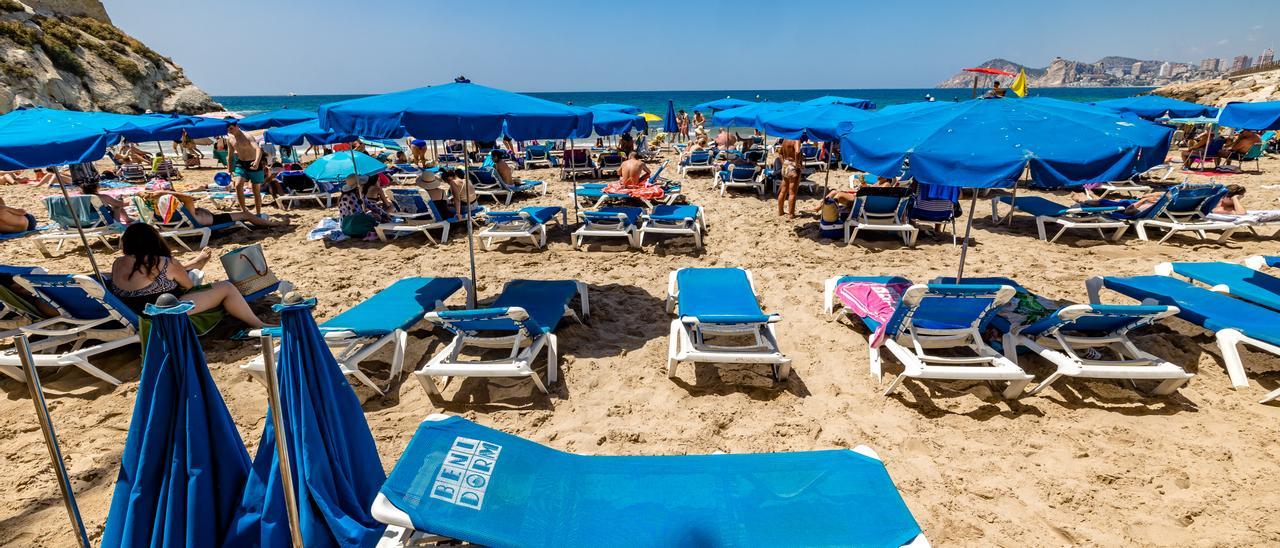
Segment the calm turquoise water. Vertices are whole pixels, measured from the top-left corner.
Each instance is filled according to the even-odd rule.
[[[617,103],[633,105],[662,116],[665,112],[667,100],[673,100],[677,109],[690,109],[693,105],[728,96],[747,100],[788,101],[802,101],[825,95],[833,95],[873,100],[879,107],[924,100],[927,94],[941,101],[970,99],[970,89],[846,89],[841,90],[733,90],[679,91],[556,92],[528,94],[549,100],[583,106],[601,103]],[[360,97],[359,95],[300,95],[294,96],[218,96],[213,98],[230,110],[246,115],[286,107],[305,110],[314,110],[324,103]],[[1084,102],[1133,96],[1149,91],[1154,88],[1033,88],[1032,95]]]

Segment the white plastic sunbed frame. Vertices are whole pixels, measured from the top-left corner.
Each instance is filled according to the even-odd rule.
[[[475,237],[482,239],[482,247],[486,250],[492,249],[494,240],[528,238],[533,246],[539,249],[546,247],[548,225],[554,222],[558,224],[567,225],[567,213],[562,207],[559,214],[542,223],[536,222],[527,212],[518,211],[521,220],[509,222],[494,222],[478,233]]]
[[[491,336],[470,336],[464,333],[457,333],[451,341],[434,356],[430,357],[414,374],[430,396],[440,396],[440,392],[433,377],[445,377],[446,387],[450,377],[518,377],[531,379],[542,394],[548,394],[547,386],[557,383],[559,375],[558,352],[558,340],[555,333],[530,333],[521,327],[516,333]],[[590,310],[587,284],[575,281],[580,304],[581,316],[566,304],[562,316],[567,316],[580,323],[589,318]],[[509,349],[511,353],[507,357],[491,360],[464,360],[460,357],[467,347],[494,349]],[[547,381],[545,385],[531,366],[545,346],[547,357]],[[527,311],[520,307],[509,307],[505,315],[517,323],[529,318]],[[426,319],[434,323],[442,323],[438,314],[433,312]]]
[[[618,213],[612,218],[582,216],[583,225],[571,234],[571,242],[574,249],[580,249],[584,237],[596,237],[625,238],[632,249],[641,247],[638,229],[638,225],[630,222],[627,215],[623,213]],[[605,214],[609,212],[595,212],[596,215]]]
[[[650,217],[650,212],[641,216],[641,225],[639,229],[638,245],[642,247],[646,234],[668,234],[692,236],[695,242],[695,249],[701,249],[703,245],[703,234],[706,229],[707,223],[704,213],[704,208],[697,206],[697,215],[691,219],[687,218],[680,221],[655,220]]]
[[[986,344],[977,324],[961,329],[927,329],[915,327],[908,318],[895,339],[887,337],[880,343],[904,365],[904,369],[883,393],[887,397],[907,378],[949,380],[1005,381],[1009,383],[1001,395],[1008,400],[1019,397],[1033,378],[1012,361]],[[827,279],[824,288],[824,312],[834,315],[836,302],[834,292],[842,275]],[[927,291],[927,285],[915,284],[904,293],[901,306],[916,306]],[[880,348],[868,345],[871,376],[881,382],[883,375]],[[925,350],[932,348],[961,348],[967,348],[977,355],[970,357],[947,357],[930,355]],[[1002,286],[990,307],[997,308],[1013,298],[1015,291],[1012,287]],[[850,312],[844,309],[845,314],[856,320]]]
[[[389,343],[394,343],[394,351],[387,382],[388,386],[401,376],[408,340],[408,330],[396,329],[390,333],[380,336],[372,336],[362,337],[349,330],[333,331],[321,331],[324,339],[344,375],[352,377],[375,391],[381,396],[385,395],[384,389],[358,368],[361,363]],[[266,384],[264,358],[260,354],[240,368],[262,383]],[[463,286],[468,302],[474,302],[474,288],[470,279],[462,278]],[[436,301],[434,310],[440,310],[446,307],[444,301]],[[261,330],[250,331],[250,336],[261,337]],[[274,355],[279,356],[280,348],[277,343]]]
[[[449,222],[436,217],[436,211],[430,207],[431,200],[425,190],[419,189],[412,189],[416,190],[424,204],[428,204],[428,210],[423,212],[411,212],[399,211],[394,200],[392,201],[393,209],[387,212],[392,216],[403,218],[402,222],[379,223],[374,229],[380,241],[388,241],[388,234],[395,238],[401,235],[422,234],[432,243],[447,243],[451,226]],[[438,241],[430,232],[430,230],[441,230],[441,236]]]
[[[772,365],[778,381],[785,381],[789,376],[791,359],[783,354],[779,348],[773,323],[781,322],[781,315],[771,314],[768,322],[744,324],[717,324],[703,323],[694,317],[682,316],[671,321],[667,373],[669,378],[675,378],[679,362],[694,362],[764,364]],[[666,309],[669,314],[674,312],[679,301],[678,270],[669,273],[666,304]],[[706,336],[752,337],[752,344],[731,346],[706,343]],[[744,270],[754,298],[758,299],[751,271]]]
[[[1119,241],[1128,230],[1130,223],[1123,220],[1109,218],[1101,215],[1073,218],[1061,216],[1054,216],[1036,215],[1034,217],[1039,238],[1049,243],[1053,243],[1068,230],[1075,229],[1092,229],[1097,230],[1100,237],[1108,241]],[[992,214],[991,218],[993,222],[998,223],[1022,210],[1010,205],[1011,210],[1008,215],[1001,217],[998,212],[998,207],[1001,202],[998,196],[991,199]],[[1049,223],[1057,224],[1060,228],[1050,239],[1047,234],[1047,227]],[[1082,212],[1081,208],[1068,208],[1062,212],[1068,214]],[[1109,235],[1104,231],[1108,229],[1115,230]]]
[[[718,187],[720,195],[724,196],[728,188],[744,188],[754,190],[762,197],[765,193],[765,185],[762,172],[758,167],[754,171],[752,176],[746,180],[734,178],[734,170],[731,168],[728,173],[728,178],[725,177],[725,172],[719,171],[715,173],[712,184],[713,188]]]
[[[891,213],[868,213],[866,209],[864,200],[869,197],[865,196],[857,198],[864,203],[858,208],[857,215],[850,214],[844,224],[844,235],[846,243],[852,244],[860,231],[898,232],[904,244],[911,248],[915,246],[920,230],[910,222],[906,208],[901,202],[910,200],[909,196],[899,198],[899,203]]]
[[[408,514],[394,505],[380,492],[371,506],[371,515],[377,521],[388,525],[376,546],[378,548],[401,548],[427,546],[435,546],[451,538],[415,530]],[[923,532],[902,547],[904,548],[930,548],[930,544]],[[851,450],[881,462],[881,457],[871,448],[865,445],[858,445]],[[448,419],[449,415],[439,414],[429,414],[423,422],[436,422]],[[537,504],[534,500],[529,504]]]

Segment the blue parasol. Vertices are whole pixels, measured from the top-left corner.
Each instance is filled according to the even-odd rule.
[[[1280,101],[1272,101],[1270,102],[1248,103],[1230,103],[1223,108],[1219,120],[1219,124],[1228,127],[1255,130],[1271,130],[1280,129]]]
[[[1121,98],[1094,102],[1093,105],[1104,107],[1120,112],[1129,112],[1145,119],[1152,120],[1167,117],[1179,118],[1210,117],[1217,117],[1218,109],[1210,106],[1154,95],[1144,95],[1133,97]]]
[[[266,129],[286,126],[317,119],[317,114],[314,112],[285,108],[253,115],[238,120],[238,125],[244,130],[248,131]]]
[[[676,134],[679,130],[676,118],[677,118],[676,111],[672,100],[668,100],[668,107],[663,122],[663,131],[670,134]]]
[[[632,105],[608,103],[602,103],[589,106],[588,108],[594,111],[599,111],[603,110],[607,111],[618,112],[626,114],[639,114],[643,111],[638,107]]]
[[[186,313],[194,306],[188,301],[169,307],[147,305],[145,312],[152,318],[137,395],[108,516],[102,536],[103,547],[222,547],[249,472],[250,460],[242,440],[212,378],[197,335]]]
[[[341,181],[354,172],[363,177],[371,176],[387,170],[387,165],[367,154],[356,151],[349,151],[330,154],[319,158],[309,165],[304,171],[309,177],[316,181],[325,182]]]

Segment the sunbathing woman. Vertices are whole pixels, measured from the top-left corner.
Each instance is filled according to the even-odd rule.
[[[800,147],[798,142],[793,140],[784,140],[779,149],[781,181],[778,194],[778,215],[782,216],[784,212],[784,205],[786,205],[786,213],[791,219],[795,219],[795,207],[801,176],[801,166]]]
[[[144,223],[134,223],[127,228],[121,237],[122,255],[114,261],[111,270],[111,289],[124,304],[137,313],[143,313],[145,305],[155,303],[161,295],[172,294],[195,305],[188,313],[188,316],[219,307],[251,328],[261,328],[266,326],[253,312],[237,288],[229,280],[196,287],[187,270],[203,267],[212,258],[212,252],[207,247],[192,261],[185,264],[173,259],[171,252],[155,227]]]
[[[28,182],[27,178],[23,176],[21,171],[6,171],[4,172],[0,172],[0,185],[5,185],[24,184]]]
[[[195,197],[177,192],[160,190],[152,190],[139,193],[142,198],[154,203],[162,197],[168,195],[178,199],[185,208],[192,213],[198,223],[206,226],[224,224],[234,222],[242,222],[253,226],[267,228],[272,227],[289,226],[289,220],[276,220],[266,216],[259,216],[243,211],[238,211],[230,213],[216,213],[204,208],[197,207]]]
[[[1116,212],[1128,216],[1136,216],[1141,214],[1161,200],[1165,196],[1166,192],[1154,192],[1145,194],[1134,200],[1089,199],[1085,193],[1073,193],[1072,198],[1079,207],[1120,207],[1125,208]]]
[[[6,205],[2,198],[0,198],[0,234],[7,234],[27,232],[36,228],[36,221],[34,217],[21,208],[11,207]]]

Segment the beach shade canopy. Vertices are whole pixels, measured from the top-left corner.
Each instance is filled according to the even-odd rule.
[[[1218,109],[1210,106],[1154,95],[1140,96],[1098,101],[1091,104],[1122,112],[1132,113],[1139,117],[1150,120],[1167,117],[1176,118],[1213,117],[1217,116]]]
[[[754,102],[731,98],[724,98],[702,103],[692,107],[696,111],[703,110],[720,111],[754,104]]]
[[[639,115],[645,120],[646,123],[652,123],[659,122],[663,121],[663,118],[655,114],[647,112],[644,112]]]
[[[1246,103],[1230,103],[1223,108],[1219,118],[1219,124],[1230,128],[1257,130],[1273,130],[1280,129],[1280,100],[1270,102]]]
[[[306,167],[304,171],[313,180],[324,182],[342,181],[349,175],[355,173],[362,177],[368,177],[386,171],[387,165],[367,154],[357,151],[343,151],[326,155],[319,158]]]
[[[863,99],[828,95],[805,101],[804,104],[816,106],[835,105],[842,105],[855,108],[867,110],[871,110],[876,108],[875,103],[869,100]]]
[[[208,138],[226,135],[229,122],[224,119],[176,114],[149,114],[144,116],[173,121],[176,125],[167,131],[156,132],[151,135],[151,139],[143,140],[166,140],[173,141],[180,140],[184,133],[190,138],[195,139]]]
[[[973,68],[964,68],[963,71],[973,73],[997,76],[1008,76],[1010,77],[1017,76],[1017,74],[1004,70],[988,67],[975,67]]]
[[[878,114],[900,114],[908,112],[913,112],[935,108],[954,103],[948,103],[936,101],[920,101],[907,103],[891,105],[880,108],[875,112]]]
[[[663,127],[664,132],[673,134],[679,131],[679,127],[676,118],[677,118],[675,106],[672,100],[668,100],[668,105],[665,117]]]
[[[608,103],[602,103],[589,106],[588,108],[594,111],[609,111],[618,112],[626,114],[641,114],[642,110],[638,107],[632,105]]]
[[[337,132],[320,127],[317,119],[307,121],[285,126],[268,129],[264,134],[264,139],[269,143],[282,146],[300,146],[308,143],[312,145],[326,145],[338,143],[346,143],[358,140],[357,136]],[[348,168],[350,164],[348,157],[347,162]]]
[[[385,477],[375,443],[357,398],[341,370],[311,314],[313,299],[301,303],[274,306],[281,315],[281,339],[277,370],[280,405],[284,412],[284,432],[294,479],[303,545],[309,548],[345,546],[373,546],[386,527],[372,518],[370,508]],[[226,546],[289,547],[290,541],[289,525],[281,480],[274,422],[270,412]]]
[[[212,378],[196,332],[187,314],[194,304],[181,301],[172,307],[148,305],[145,311],[151,320],[136,398],[101,544],[106,547],[190,546],[216,548],[223,546],[250,471],[249,456],[228,410]]]
[[[37,108],[16,109],[0,117],[0,170],[17,170],[96,161],[105,155],[106,148],[123,138],[133,141],[163,140],[176,129],[187,123],[183,120],[161,117],[94,112],[84,112]]]
[[[380,505],[389,503],[411,522],[413,529],[482,545],[505,546],[768,546],[772,545],[833,546],[904,546],[916,539],[922,532],[881,461],[848,449],[782,453],[657,456],[586,456],[566,453],[456,417],[442,417],[422,422],[381,490]]]
[[[643,131],[647,129],[647,123],[643,116],[613,111],[588,109],[592,111],[592,127],[596,135],[605,136],[623,134],[632,131]],[[574,135],[574,137],[588,137],[588,135]]]
[[[767,102],[757,103],[752,103],[742,106],[714,112],[708,121],[713,125],[723,127],[742,127],[761,128],[761,117],[787,112],[804,107],[800,102],[788,101],[790,102],[774,103]]]
[[[856,126],[857,122],[879,116],[876,113],[859,108],[833,103],[819,106],[800,106],[771,113],[767,113],[760,116],[761,129],[767,134],[789,139],[799,139],[803,137],[818,141],[838,141],[840,128],[845,122]]]
[[[1012,187],[1028,166],[1036,184],[1049,188],[1125,180],[1140,171],[1139,156],[1144,147],[1151,147],[1150,154],[1163,161],[1173,129],[1092,106],[1042,99],[1014,100],[973,100],[925,109],[879,115],[863,121],[842,132],[841,151],[845,163],[882,177],[900,177],[908,160],[912,177],[920,183],[969,188]],[[1153,137],[1164,144],[1153,144]]]
[[[318,109],[321,127],[345,133],[377,138],[393,137],[400,128],[419,139],[450,139],[494,141],[505,135],[517,141],[550,138],[567,138],[574,135],[588,135],[592,130],[591,111],[529,96],[474,84],[463,78],[453,83],[325,104]]]
[[[317,119],[317,113],[314,112],[285,108],[256,114],[240,119],[238,123],[241,129],[248,131],[274,128],[286,126]]]

